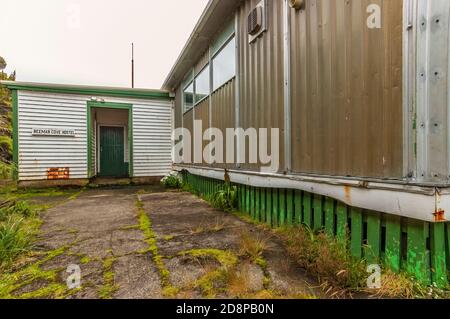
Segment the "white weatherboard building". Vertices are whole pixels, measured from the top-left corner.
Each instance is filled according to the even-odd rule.
[[[98,87],[74,86],[13,82],[1,82],[12,91],[13,100],[14,144],[14,161],[17,166],[17,178],[22,185],[31,185],[45,181],[51,185],[84,184],[94,177],[127,177],[137,180],[156,180],[170,172],[172,165],[172,143],[173,103],[169,92],[155,90],[125,89]]]

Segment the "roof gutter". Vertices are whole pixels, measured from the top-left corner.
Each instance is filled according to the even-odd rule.
[[[218,4],[220,0],[210,0],[207,5],[195,27],[182,50],[171,70],[164,83],[162,87],[164,89],[172,90],[174,88],[170,88],[169,82],[171,81],[173,77],[176,72],[177,67],[185,60],[187,54],[189,53],[194,42],[200,35],[200,30],[202,30],[205,24]]]
[[[213,35],[205,33],[212,30],[206,30],[207,26],[211,25],[211,19],[216,10],[220,8],[220,17],[227,17],[243,0],[210,0],[207,5],[195,27],[183,49],[177,59],[169,74],[165,80],[162,87],[164,90],[173,91],[178,84],[182,81],[184,76],[190,67],[196,62],[197,62],[195,58],[191,58],[190,56],[193,52],[199,55],[207,48],[200,48],[201,44],[201,41],[208,41],[212,40]],[[216,32],[222,25],[214,19],[215,24],[213,26],[217,28]],[[182,66],[186,63],[186,72],[183,72]]]
[[[66,85],[57,84],[39,83],[8,81],[0,81],[0,85],[4,86],[11,90],[17,90],[67,94],[92,95],[133,98],[144,99],[170,100],[174,98],[171,93],[167,91],[161,90],[133,89],[125,88],[106,87],[94,86]]]

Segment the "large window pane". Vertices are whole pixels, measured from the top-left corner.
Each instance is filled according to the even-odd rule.
[[[206,97],[210,94],[210,79],[209,64],[208,66],[204,68],[202,72],[196,77],[195,82],[195,101],[196,103]]]
[[[226,44],[226,45],[216,56],[213,60],[213,90],[215,90],[224,84],[235,76],[236,66],[236,55],[235,48],[236,46],[235,37]]]
[[[186,87],[183,93],[184,97],[184,111],[188,111],[189,110],[193,107],[194,99],[194,87],[192,82],[188,87]]]

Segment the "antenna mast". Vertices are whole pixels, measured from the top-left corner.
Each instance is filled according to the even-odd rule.
[[[132,80],[131,78],[132,82],[132,87],[133,89],[135,85],[134,80],[134,43],[132,43],[132,58],[131,63],[132,71],[131,69],[132,75],[131,73]]]

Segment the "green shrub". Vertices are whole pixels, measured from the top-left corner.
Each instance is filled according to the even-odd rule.
[[[17,219],[10,217],[6,222],[0,224],[0,265],[8,264],[12,262],[16,256],[24,252],[29,248],[31,241],[31,236],[21,230],[23,219]]]
[[[231,186],[231,184],[230,183],[226,183],[221,190],[217,191],[216,193],[212,195],[211,200],[210,198],[211,203],[215,208],[227,211],[234,211],[236,207],[237,199],[237,187],[235,186]]]
[[[182,182],[178,175],[168,175],[168,176],[162,179],[161,182],[162,185],[168,188],[172,188],[177,189],[182,187]]]
[[[0,136],[0,148],[2,149],[10,154],[12,153],[13,146],[12,143],[12,139],[8,136]]]
[[[13,173],[12,165],[8,164],[5,163],[0,161],[0,179],[7,180],[12,178],[12,171]]]

